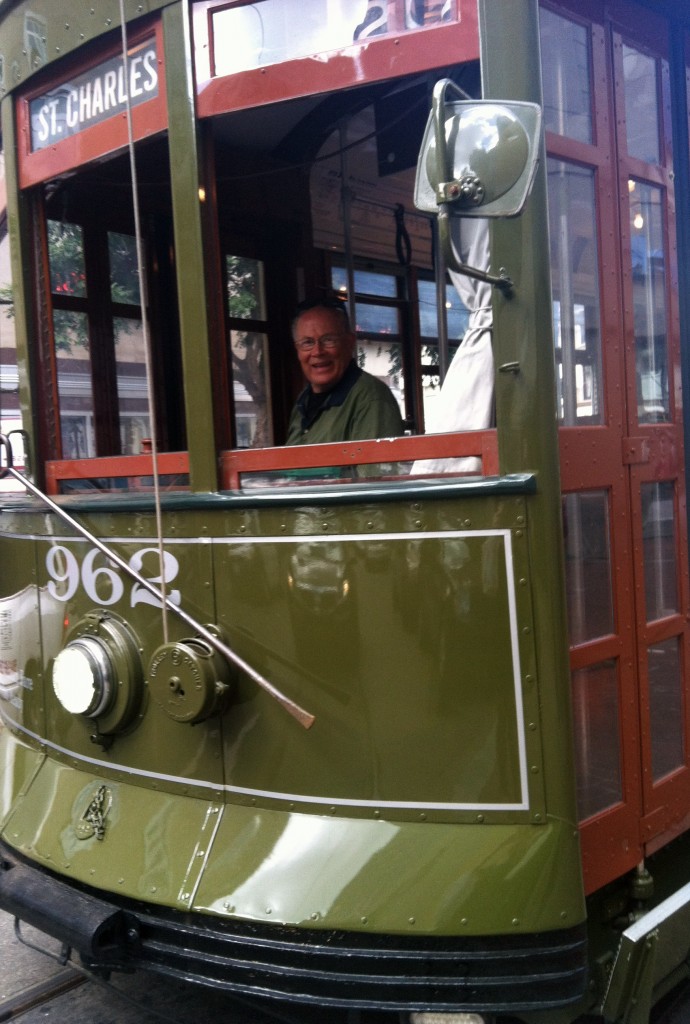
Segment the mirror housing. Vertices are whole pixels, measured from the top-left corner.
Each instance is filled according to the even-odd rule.
[[[510,217],[520,213],[528,196],[537,166],[542,111],[538,105],[525,102],[502,102],[490,100],[478,100],[445,102],[445,94],[452,80],[444,79],[434,87],[433,107],[427,123],[417,166],[415,186],[415,206],[425,212],[436,213],[440,204],[448,203],[456,215],[477,217]]]
[[[445,100],[449,86],[464,96],[450,79],[441,79],[434,87],[432,107],[427,123],[417,165],[414,199],[415,205],[421,211],[438,215],[441,241],[448,267],[481,278],[506,289],[510,286],[505,277],[497,278],[459,263],[450,240],[449,217],[513,217],[521,212],[529,194],[538,165],[541,128],[541,108],[534,103],[487,100]]]

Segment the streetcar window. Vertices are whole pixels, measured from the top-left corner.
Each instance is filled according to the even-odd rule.
[[[84,260],[83,231],[79,225],[49,220],[47,225],[50,280],[53,299],[53,332],[63,457],[72,459],[91,457],[96,454],[94,418],[93,373],[86,303],[88,298]]]
[[[107,370],[94,366],[91,337],[104,327],[96,323],[89,287],[96,288],[100,315],[104,316],[104,306],[110,312],[108,329],[111,333],[115,364],[115,390],[120,444],[115,444],[116,454],[137,454],[142,450],[143,439],[150,437],[151,428],[147,405],[147,382],[135,240],[131,234],[107,231],[104,236],[110,280],[109,303],[104,303],[98,280],[90,287],[91,273],[87,277],[84,253],[84,230],[80,225],[63,221],[47,220],[49,262],[53,313],[53,331],[61,426],[62,457],[68,459],[93,457],[97,454],[94,400],[94,380],[102,379]]]
[[[586,28],[540,5],[540,26],[545,126],[547,130],[587,143],[593,141],[592,121],[591,68],[588,33]]]
[[[226,296],[228,381],[225,398],[218,399],[232,410],[226,422],[227,447],[257,449],[283,445],[290,413],[304,383],[291,339],[291,316],[300,299],[337,294],[347,303],[357,338],[357,366],[386,384],[396,401],[408,436],[480,431],[493,427],[493,366],[490,337],[491,289],[449,272],[437,287],[435,276],[434,218],[415,209],[413,199],[416,162],[428,112],[430,91],[440,71],[330,95],[303,98],[215,117],[213,121],[218,221]],[[450,458],[451,445],[440,443],[437,457],[428,462],[429,444],[418,458],[412,448],[398,462],[380,465],[380,475],[480,471],[480,459]],[[488,261],[488,231],[484,221],[458,231],[458,247]],[[319,477],[318,455],[293,451],[277,461],[289,471],[291,457],[301,479],[309,475],[305,459]],[[465,338],[471,338],[449,389],[441,402],[443,378]],[[271,459],[234,460],[246,477]],[[479,89],[475,66],[456,72],[470,89]],[[330,475],[353,476],[352,468],[337,469]],[[463,386],[473,388],[472,402],[463,392]],[[285,472],[276,470],[279,480],[287,479]],[[326,453],[322,470],[330,470]]]
[[[46,346],[41,346],[44,403],[51,402],[50,393],[57,395],[57,415],[46,415],[48,457],[63,462],[87,458],[132,456],[150,452],[152,434],[150,392],[154,394],[158,448],[162,453],[185,448],[185,440],[171,219],[165,199],[168,188],[163,146],[158,143],[140,149],[140,204],[142,208],[142,260],[147,279],[149,354],[147,359],[139,263],[135,236],[128,160],[121,156],[71,177],[48,183],[43,190],[49,319],[43,324],[52,358],[45,358]],[[82,483],[104,489],[129,487],[127,476],[104,475]],[[175,474],[161,477],[163,486],[187,486],[186,477]],[[62,488],[72,490],[82,485],[75,477]],[[149,381],[149,365],[154,369],[154,381]]]
[[[356,41],[393,32],[412,31],[430,25],[450,22],[456,18],[455,4],[418,0],[384,4],[377,0],[261,0],[257,3],[243,3],[217,7],[211,14],[213,45],[213,74],[220,76],[292,60],[313,54],[343,48]],[[294,30],[297,20],[300,26],[299,32]]]

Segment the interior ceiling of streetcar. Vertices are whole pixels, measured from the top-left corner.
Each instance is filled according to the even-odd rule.
[[[343,249],[343,173],[347,189],[348,213],[353,232],[353,250],[359,256],[395,261],[393,215],[402,207],[418,265],[430,266],[431,257],[428,218],[415,212],[412,200],[417,157],[430,107],[433,87],[438,78],[451,77],[471,96],[479,93],[479,68],[477,62],[453,69],[443,69],[318,97],[309,97],[232,113],[214,120],[214,135],[219,147],[270,159],[270,170],[304,168],[309,170],[314,247],[318,249]],[[241,182],[243,171],[219,170],[219,180]],[[249,174],[261,174],[255,162]]]

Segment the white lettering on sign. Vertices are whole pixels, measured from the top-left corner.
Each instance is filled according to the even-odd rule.
[[[125,593],[125,584],[118,569],[95,547],[90,549],[80,564],[72,551],[61,544],[50,548],[46,556],[46,570],[50,579],[47,585],[48,591],[53,598],[61,602],[67,602],[74,596],[81,585],[91,601],[100,606],[110,606],[121,600]],[[158,548],[146,548],[136,551],[129,560],[129,567],[159,589],[163,583],[167,586],[177,578],[179,571],[179,560],[168,551],[163,552],[162,574],[149,577],[143,572],[146,555],[150,555],[158,567]],[[131,608],[142,603],[158,608],[162,607],[160,600],[134,579],[129,590]],[[167,591],[168,602],[180,605],[181,595],[179,590]],[[101,564],[96,563],[100,556]]]
[[[158,95],[158,59],[155,41],[151,40],[130,51],[126,72],[120,57],[114,57],[70,81],[66,82],[35,98],[30,102],[31,146],[33,151],[42,149],[126,110],[128,92],[132,108]]]

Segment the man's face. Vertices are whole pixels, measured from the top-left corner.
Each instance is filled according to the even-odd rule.
[[[297,354],[305,377],[315,393],[329,391],[340,381],[353,357],[356,343],[354,334],[346,330],[344,319],[338,311],[316,307],[301,314],[294,327],[294,338]],[[315,342],[311,348],[303,346],[307,338]]]

